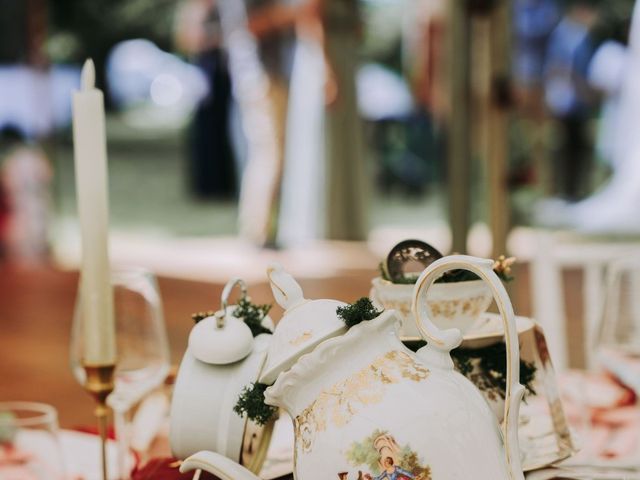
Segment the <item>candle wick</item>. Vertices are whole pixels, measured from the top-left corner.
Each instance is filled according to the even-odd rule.
[[[95,88],[95,66],[93,60],[90,58],[85,61],[81,74],[81,89],[84,91],[90,90]]]

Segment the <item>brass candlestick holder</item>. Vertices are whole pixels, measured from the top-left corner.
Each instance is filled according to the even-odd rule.
[[[106,402],[107,398],[114,388],[114,378],[115,364],[109,365],[83,365],[86,375],[85,390],[93,396],[96,403],[95,414],[98,421],[98,428],[101,444],[101,453],[103,480],[108,480],[107,469],[107,461],[106,450],[109,409]]]

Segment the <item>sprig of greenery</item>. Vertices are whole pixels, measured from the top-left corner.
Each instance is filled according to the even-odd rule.
[[[489,398],[495,399],[500,398],[505,398],[506,390],[506,362],[506,347],[503,341],[499,343],[478,349],[472,349],[458,348],[451,351],[451,357],[457,370],[467,378],[482,391],[488,394]],[[520,360],[520,381],[529,394],[535,395],[534,382],[537,369],[535,363]],[[406,344],[411,350],[416,351],[427,343],[423,341]]]
[[[355,302],[349,305],[341,307],[337,307],[336,311],[338,315],[344,322],[348,328],[350,328],[364,321],[372,320],[381,314],[383,312],[376,309],[370,299],[366,297],[362,297]]]
[[[459,282],[479,280],[479,276],[473,272],[465,269],[454,269],[446,272],[433,283],[455,283]],[[493,270],[502,281],[506,283],[511,281],[515,278],[512,275],[511,267],[516,259],[512,257],[507,258],[502,254],[494,263]],[[409,275],[395,281],[391,280],[385,268],[383,262],[380,262],[378,266],[380,275],[383,279],[391,282],[395,284],[415,284],[419,275]]]
[[[264,425],[276,417],[279,408],[265,404],[264,397],[264,391],[270,386],[262,383],[256,382],[244,388],[239,397],[236,404],[233,409],[235,413],[241,416],[245,415],[251,420],[260,425]]]
[[[378,266],[381,278],[387,281],[397,284],[415,284],[417,280],[418,276],[404,276],[393,282],[389,276],[387,271],[384,266],[384,262],[380,262]]]
[[[252,303],[249,297],[244,297],[238,300],[236,307],[233,312],[234,317],[242,319],[249,327],[254,337],[264,333],[272,334],[271,330],[263,326],[262,322],[272,307],[272,305],[268,304],[260,305]]]
[[[192,314],[192,319],[196,324],[198,323],[205,318],[216,315],[214,311],[202,311],[204,312],[199,312]]]
[[[436,279],[434,283],[451,283],[467,281],[478,280],[479,278],[476,274],[468,270],[462,269],[456,269],[454,270],[450,270],[444,273],[440,278]],[[389,276],[384,266],[383,262],[380,262],[379,267],[380,276],[385,280],[389,281],[395,284],[415,284],[419,276],[419,274],[404,276],[394,281]]]
[[[233,316],[243,320],[250,329],[254,337],[264,333],[272,334],[270,329],[262,325],[262,322],[270,310],[272,306],[268,304],[260,305],[252,303],[250,297],[244,297],[239,299],[233,312]],[[191,317],[196,324],[205,318],[213,316],[217,313],[213,311],[205,311],[194,313]]]
[[[480,278],[478,275],[471,271],[463,269],[457,269],[453,270],[450,270],[446,272],[433,283],[453,283],[479,280]]]
[[[501,342],[484,348],[480,361],[480,374],[486,384],[487,391],[491,391],[499,395],[504,398],[507,387],[507,368],[506,345]],[[520,382],[527,390],[530,394],[535,395],[536,393],[533,387],[533,383],[536,373],[536,367],[534,363],[520,360]],[[474,352],[474,350],[465,350],[462,352]]]

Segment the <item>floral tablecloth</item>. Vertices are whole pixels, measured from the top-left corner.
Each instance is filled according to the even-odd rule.
[[[640,480],[640,474],[633,469],[640,465],[640,410],[634,390],[624,385],[607,373],[587,373],[579,371],[571,371],[557,376],[566,413],[581,451],[560,465],[561,469],[551,469],[529,473],[527,480],[546,480],[554,478]],[[133,452],[131,458],[132,480],[185,480],[193,478],[193,474],[180,474],[178,470],[179,462],[170,456],[168,440],[168,423],[165,419],[161,426],[156,426],[157,435],[146,444],[144,451]],[[96,480],[100,477],[97,437],[91,433],[63,430],[59,435],[68,475],[66,480]],[[286,427],[291,423],[287,418],[282,418],[280,433],[275,432],[263,477],[272,479],[291,469],[290,446],[293,442],[292,429]],[[40,480],[20,470],[20,453],[0,447],[0,480]],[[108,447],[111,471],[115,471],[115,445],[112,440]],[[212,480],[213,476],[202,474],[200,480]]]

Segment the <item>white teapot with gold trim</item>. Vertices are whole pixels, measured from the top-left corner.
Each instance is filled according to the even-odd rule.
[[[413,307],[419,331],[428,344],[414,354],[402,344],[397,334],[398,319],[394,311],[386,311],[374,319],[360,323],[341,335],[321,341],[310,353],[303,354],[288,370],[278,374],[276,382],[264,392],[266,403],[284,408],[294,420],[295,435],[294,456],[295,460],[294,475],[299,480],[412,480],[523,480],[517,433],[518,412],[524,390],[519,381],[519,351],[513,309],[503,285],[492,270],[492,261],[457,255],[443,258],[430,265],[419,278],[414,289]],[[467,269],[476,273],[490,285],[505,325],[508,358],[505,420],[501,428],[480,392],[463,376],[455,371],[449,352],[461,343],[461,333],[456,329],[441,331],[428,319],[424,299],[429,286],[442,274],[449,269]],[[256,480],[255,476],[230,460],[212,452],[199,452],[184,461],[180,470],[204,469],[226,480]],[[298,321],[305,322],[315,315],[311,307]],[[279,329],[287,323],[282,323],[276,330],[274,338],[288,333]],[[279,290],[287,298],[286,289]]]

